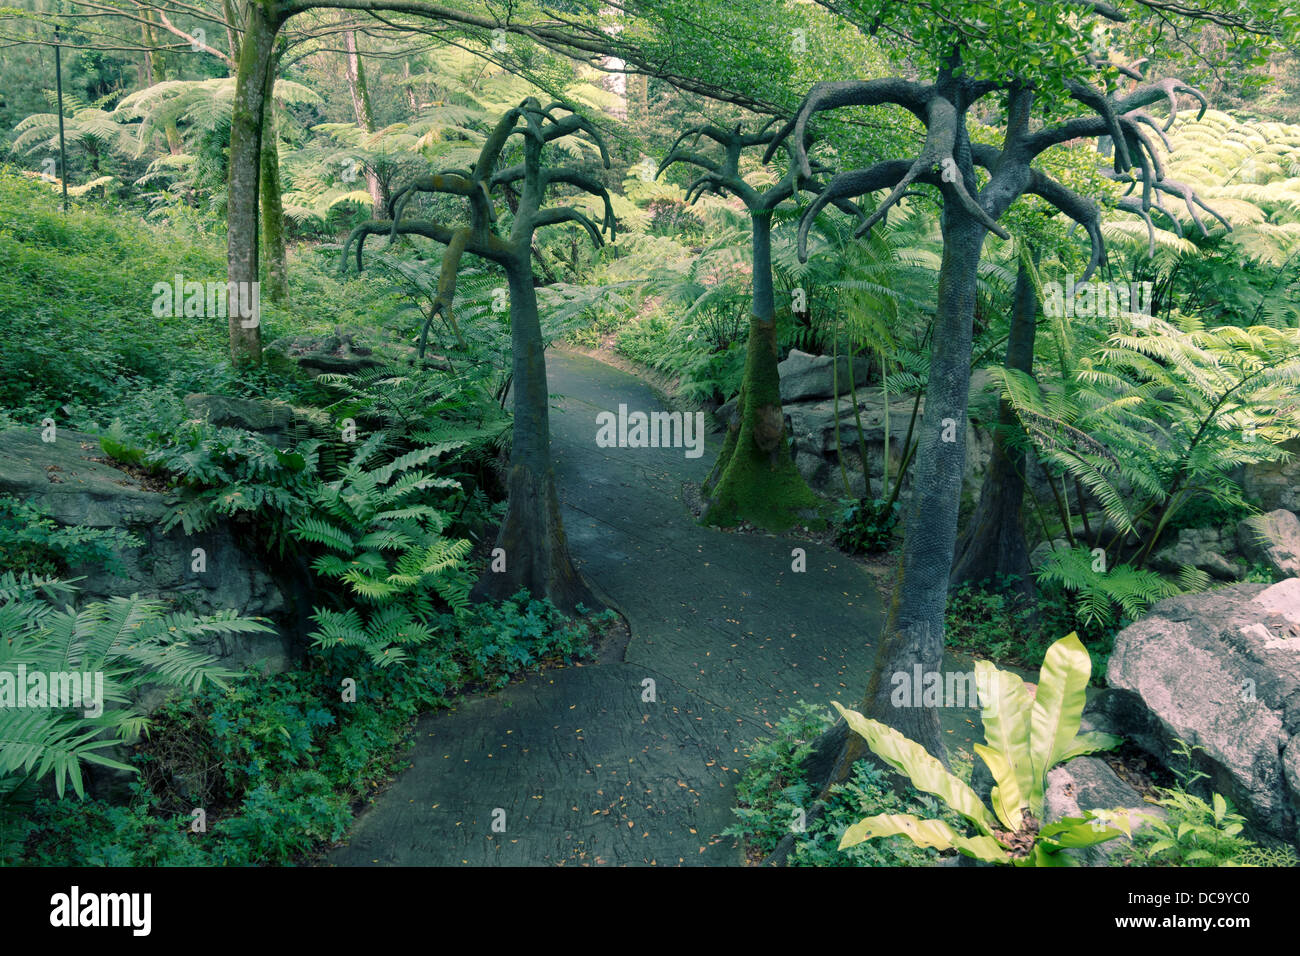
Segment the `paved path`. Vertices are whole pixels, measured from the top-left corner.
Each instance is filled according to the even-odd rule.
[[[552,406],[552,445],[571,552],[584,573],[627,617],[633,634],[621,660],[553,670],[420,720],[411,766],[358,820],[346,844],[325,860],[337,865],[741,864],[737,841],[717,835],[735,819],[730,811],[746,745],[797,700],[855,700],[865,679],[880,612],[876,589],[864,571],[837,551],[762,535],[725,533],[696,524],[682,498],[682,483],[703,480],[722,442],[710,433],[703,457],[689,460],[681,449],[598,448],[596,414],[620,406],[648,412],[664,407],[651,388],[630,374],[583,356],[551,350],[548,354]],[[807,548],[807,571],[792,572],[793,547]],[[504,832],[494,832],[494,810],[504,810]]]

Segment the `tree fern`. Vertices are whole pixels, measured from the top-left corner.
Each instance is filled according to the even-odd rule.
[[[1117,535],[1104,544],[1109,554],[1125,541],[1136,542],[1135,565],[1141,568],[1180,509],[1196,496],[1207,496],[1233,506],[1246,507],[1232,475],[1239,466],[1286,459],[1283,443],[1300,435],[1300,333],[1263,326],[1206,328],[1184,316],[1178,325],[1146,316],[1121,316],[1114,319],[1110,336],[1076,361],[1061,359],[1064,375],[1042,385],[1020,373],[996,369],[993,375],[1044,460],[1081,482],[1100,502]]]

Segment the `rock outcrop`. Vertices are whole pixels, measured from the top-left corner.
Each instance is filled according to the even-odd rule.
[[[1204,750],[1195,752],[1197,767],[1210,775],[1204,786],[1228,796],[1259,829],[1295,844],[1300,834],[1300,577],[1271,585],[1247,583],[1166,599],[1117,636],[1106,676],[1112,691],[1105,697],[1107,717],[1115,729],[1167,764],[1174,760],[1173,747],[1179,739]]]
[[[1255,464],[1243,469],[1241,484],[1247,498],[1258,503],[1263,511],[1282,509],[1294,512],[1300,511],[1300,438],[1285,442],[1281,447],[1290,453],[1289,460]]]
[[[122,566],[117,573],[102,567],[73,568],[72,573],[86,577],[77,583],[79,604],[137,593],[144,597],[169,599],[175,610],[201,613],[232,608],[244,616],[282,617],[288,609],[285,594],[260,557],[228,527],[217,527],[206,533],[187,535],[179,526],[164,534],[159,527],[172,499],[113,464],[92,435],[59,429],[53,442],[43,442],[40,430],[17,429],[0,433],[0,494],[8,494],[46,510],[59,524],[126,529],[144,541],[143,547],[124,550],[120,555]],[[233,669],[254,662],[276,672],[288,666],[292,649],[287,635],[214,636],[210,645],[195,648],[213,655]]]
[[[851,392],[849,377],[850,362],[847,356],[840,356],[837,361],[830,356],[813,355],[793,348],[785,360],[779,363],[780,395],[783,404],[827,399]],[[851,363],[854,374],[853,387],[863,387],[869,379],[870,367],[866,358],[858,358]]]
[[[863,497],[869,475],[873,493],[880,494],[887,453],[891,478],[897,474],[902,463],[916,395],[892,393],[887,404],[882,388],[866,386],[870,370],[867,361],[859,359],[852,364],[857,405],[850,394],[848,357],[839,357],[838,368],[830,356],[814,356],[794,349],[779,366],[781,395],[794,463],[812,489],[831,497]],[[987,405],[989,379],[985,372],[972,375],[972,415],[965,427],[966,463],[963,499],[970,504],[978,493],[993,448],[988,432],[978,424],[981,419],[977,406]],[[724,426],[734,415],[734,403],[727,403],[714,414]],[[922,426],[925,400],[920,401],[912,438]],[[905,499],[911,481],[905,478],[902,495]],[[890,437],[886,448],[886,418]]]

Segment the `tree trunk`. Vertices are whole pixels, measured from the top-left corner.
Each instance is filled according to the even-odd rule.
[[[147,56],[149,86],[175,78],[168,75],[162,52],[156,46],[156,36],[153,24],[153,13],[146,8],[142,10],[143,17],[148,23],[142,25],[145,35],[146,46],[151,48]],[[164,125],[164,132],[170,155],[180,155],[183,151],[183,141],[174,119],[167,119]]]
[[[902,550],[892,601],[879,641],[867,689],[859,708],[864,714],[894,728],[946,763],[938,710],[928,706],[898,707],[891,700],[895,674],[904,674],[910,682],[918,665],[922,674],[940,673],[949,575],[953,560],[965,457],[965,439],[973,323],[979,260],[986,228],[953,203],[946,203],[941,216],[943,243],[929,379]],[[847,733],[842,721],[818,742],[809,766],[829,769],[826,777],[809,776],[822,784],[822,791],[848,777],[854,763],[868,752],[860,735]],[[918,701],[921,688],[913,687],[913,699]]]
[[[143,18],[146,22],[141,24],[142,39],[145,51],[141,59],[139,71],[139,85],[143,88],[152,87],[155,83],[155,58],[158,54],[154,48],[154,40],[149,22],[150,14],[146,8]]]
[[[815,519],[818,500],[795,467],[788,445],[779,390],[774,298],[770,256],[770,212],[752,215],[753,277],[752,312],[743,382],[738,402],[739,422],[728,429],[728,436],[707,487],[711,500],[703,518],[707,524],[730,526],[745,520],[770,531],[783,531],[799,522]]]
[[[579,603],[594,611],[603,608],[572,564],[562,523],[549,447],[549,399],[544,350],[530,260],[530,243],[524,241],[522,250],[506,266],[509,285],[514,397],[514,421],[508,487],[508,507],[496,541],[497,551],[473,589],[474,600],[503,600],[524,589],[537,598],[549,599],[559,610],[572,614]]]
[[[287,303],[289,294],[282,191],[279,173],[277,120],[273,91],[278,65],[278,55],[268,71],[264,95],[260,180],[262,247],[267,279],[266,284],[270,301],[280,304]]]
[[[418,111],[418,105],[414,87],[410,82],[411,73],[409,59],[403,62],[403,77],[406,82],[406,97],[408,106],[413,117]]]
[[[367,133],[375,133],[375,124],[372,105],[368,93],[363,64],[358,54],[354,31],[349,30],[344,35],[347,53],[345,75],[357,122]],[[378,177],[373,169],[368,168],[366,173],[367,181],[367,190],[371,197],[372,205],[372,218],[377,219],[387,218],[387,204]]]
[[[1035,593],[1024,532],[1022,513],[1026,456],[1022,448],[1015,448],[1015,438],[1020,429],[1016,414],[1009,403],[1001,400],[991,460],[976,509],[957,548],[958,555],[950,577],[950,590],[965,585],[993,585],[1001,590],[1003,578],[1014,577],[1013,589],[1032,604]],[[1038,303],[1028,269],[1022,260],[1017,277],[1005,365],[1007,369],[1032,374]],[[1035,264],[1040,256],[1036,249],[1034,255]]]
[[[242,317],[240,310],[240,289],[251,290],[258,279],[260,169],[264,101],[278,24],[272,22],[261,2],[250,2],[247,7],[232,113],[227,208],[228,232],[227,257],[229,289],[228,316],[232,362],[237,365],[259,364],[261,360],[260,319]],[[245,301],[249,301],[250,291],[244,291]]]

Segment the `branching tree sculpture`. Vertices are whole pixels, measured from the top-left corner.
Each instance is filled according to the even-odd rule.
[[[1051,147],[1087,137],[1109,137],[1114,145],[1114,174],[1142,186],[1142,195],[1127,206],[1149,217],[1161,192],[1179,194],[1197,221],[1195,194],[1163,179],[1163,166],[1147,130],[1161,127],[1146,109],[1155,103],[1168,103],[1167,127],[1177,117],[1176,95],[1188,92],[1205,106],[1204,96],[1177,79],[1141,82],[1122,96],[1085,80],[1104,69],[1089,57],[1073,65],[1052,97],[1037,105],[1039,80],[1016,74],[1013,51],[980,49],[988,6],[973,2],[971,17],[955,31],[941,30],[935,80],[929,84],[896,78],[817,84],[768,150],[769,155],[789,137],[805,176],[813,174],[804,144],[808,123],[818,113],[848,107],[900,106],[921,121],[925,136],[915,154],[836,174],[805,213],[798,232],[802,256],[812,219],[827,203],[889,189],[858,232],[865,235],[913,185],[931,185],[942,195],[941,225],[944,247],[938,283],[929,384],[898,578],[861,708],[871,716],[893,726],[937,755],[944,753],[937,707],[893,707],[894,675],[941,671],[945,606],[954,554],[963,470],[977,271],[984,239],[989,232],[1008,238],[998,220],[1021,195],[1036,195],[1083,227],[1092,243],[1085,281],[1105,262],[1100,205],[1036,168],[1035,162]],[[862,752],[861,737],[846,734],[842,724],[819,744],[817,769],[831,781],[842,779]],[[1006,120],[1001,146],[973,142],[968,126],[973,106],[992,94],[1002,97]],[[1081,12],[1110,16],[1101,5],[1079,3]],[[1056,114],[1036,119],[1044,106]],[[920,22],[926,12],[905,13]],[[1134,69],[1124,68],[1127,77],[1141,76]]]
[[[662,162],[656,176],[677,162],[704,170],[687,188],[687,202],[693,202],[706,192],[734,195],[744,203],[752,218],[752,310],[742,386],[737,404],[738,420],[729,426],[725,443],[704,489],[711,499],[703,518],[707,523],[730,526],[744,519],[769,530],[785,530],[816,508],[817,500],[794,465],[786,436],[779,386],[774,292],[771,261],[771,220],[774,209],[803,189],[821,190],[791,155],[788,172],[770,188],[761,191],[744,180],[739,168],[744,150],[773,143],[775,119],[752,134],[705,124],[682,133]],[[704,139],[721,148],[720,160],[697,150]],[[857,211],[851,203],[839,199],[838,204],[847,211]]]
[[[437,298],[420,337],[422,353],[429,322],[440,313],[455,329],[453,311],[456,277],[462,257],[467,253],[498,263],[507,275],[511,328],[514,402],[514,428],[508,484],[509,506],[496,543],[500,551],[474,589],[476,599],[501,599],[524,589],[570,613],[579,603],[593,609],[601,606],[573,566],[567,549],[550,456],[548,394],[544,348],[531,263],[534,232],[542,227],[564,223],[580,224],[598,246],[605,231],[614,237],[615,219],[607,190],[587,173],[573,166],[545,167],[541,159],[544,147],[560,138],[584,132],[597,146],[607,169],[610,161],[605,146],[591,122],[559,102],[544,106],[531,97],[504,115],[486,139],[473,170],[454,170],[419,178],[393,195],[392,220],[370,220],[354,228],[343,248],[342,267],[353,249],[360,269],[364,242],[369,235],[420,235],[445,244]],[[412,196],[421,192],[464,197],[468,211],[467,224],[459,227],[401,217]],[[572,206],[545,206],[548,190],[560,184],[601,198],[605,212],[600,225]],[[518,199],[508,235],[499,233],[495,198],[507,188],[514,189]],[[515,135],[522,137],[523,162],[499,169],[507,142]]]

